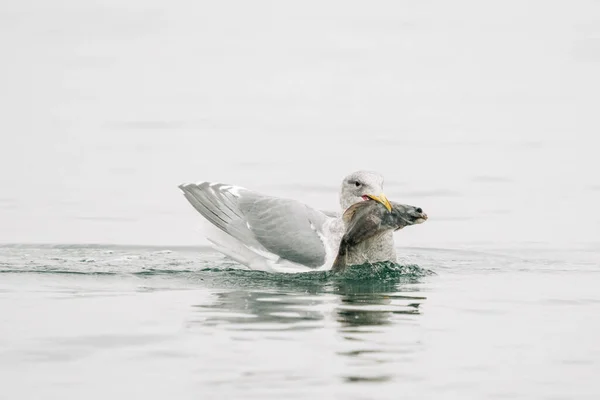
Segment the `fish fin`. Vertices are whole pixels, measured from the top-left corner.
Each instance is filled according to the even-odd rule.
[[[345,224],[347,224],[351,221],[355,214],[360,208],[364,207],[367,203],[367,201],[362,201],[364,202],[359,202],[354,204],[347,208],[342,217],[343,220]]]
[[[335,260],[332,266],[331,271],[335,273],[340,272],[344,269],[344,266],[341,260],[341,257],[338,255]]]

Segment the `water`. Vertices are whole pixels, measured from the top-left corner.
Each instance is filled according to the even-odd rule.
[[[427,1],[304,1],[300,3],[257,1],[32,0],[0,3],[0,244],[0,399],[79,398],[320,398],[445,398],[599,399],[599,371],[600,193],[598,147],[600,96],[600,3],[593,1]],[[336,209],[340,178],[359,168],[384,173],[387,198],[424,208],[430,220],[396,233],[402,271],[383,268],[375,276],[359,271],[344,280],[323,274],[286,276],[234,270],[237,265],[210,251],[196,228],[199,217],[176,188],[181,182],[209,180],[236,184],[277,196],[292,197],[321,209]]]
[[[600,393],[600,386],[594,378],[600,367],[598,270],[597,265],[582,258],[579,262],[568,261],[570,254],[538,253],[537,260],[518,255],[436,249],[405,249],[405,267],[399,270],[383,265],[375,276],[363,269],[338,278],[325,273],[277,274],[230,269],[234,264],[205,249],[176,249],[132,247],[8,247],[0,248],[0,361],[3,380],[1,398],[105,398],[109,396],[155,398],[305,398],[396,398],[432,398],[595,399]]]

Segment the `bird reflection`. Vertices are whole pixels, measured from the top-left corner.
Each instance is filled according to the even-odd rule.
[[[353,327],[386,325],[391,323],[392,316],[399,314],[419,314],[419,306],[426,297],[416,296],[411,293],[401,294],[403,290],[415,291],[414,287],[405,288],[400,282],[359,281],[337,282],[334,291],[340,298],[340,304],[337,308],[337,321],[341,323],[343,328],[349,328]]]
[[[295,277],[283,278],[279,277],[275,280],[254,281],[252,285],[239,286],[215,294],[212,303],[195,306],[199,317],[193,322],[205,325],[226,325],[229,329],[278,330],[303,330],[323,327],[332,314],[343,332],[351,332],[353,328],[386,325],[392,323],[394,314],[419,314],[419,306],[425,298],[415,295],[415,280],[403,281],[399,279],[385,280],[347,280],[319,279],[313,280]]]
[[[339,297],[339,304],[336,308],[336,318],[339,325],[338,332],[344,343],[337,354],[348,360],[348,370],[341,376],[346,383],[367,382],[384,382],[394,379],[387,365],[390,361],[410,358],[418,348],[409,338],[400,339],[394,335],[386,335],[386,340],[373,340],[372,333],[381,333],[386,331],[395,330],[395,326],[404,323],[400,318],[394,318],[400,315],[409,316],[420,315],[419,306],[426,298],[415,294],[418,290],[413,284],[415,280],[408,281],[398,280],[386,281],[371,280],[363,281],[337,282],[334,287],[334,291]]]
[[[382,279],[347,279],[347,275],[313,274],[286,275],[245,273],[235,271],[218,275],[218,289],[209,302],[195,306],[190,328],[199,327],[199,333],[206,334],[206,326],[231,332],[231,337],[236,341],[285,340],[295,341],[306,334],[309,339],[315,337],[308,332],[320,334],[314,330],[323,330],[326,336],[338,338],[332,344],[331,351],[344,362],[338,376],[342,382],[350,384],[365,382],[379,383],[394,380],[396,373],[389,368],[389,362],[401,362],[412,363],[421,347],[413,335],[407,329],[404,335],[395,335],[397,325],[414,324],[420,313],[419,306],[427,299],[419,295],[419,278],[407,278],[406,274],[388,274]]]
[[[321,312],[314,309],[315,305],[319,304],[318,298],[310,294],[255,291],[246,291],[238,290],[219,293],[216,294],[216,300],[213,304],[196,306],[200,312],[204,315],[203,324],[217,325],[228,324],[231,329],[280,330],[290,329],[295,330],[310,329],[320,326],[314,323],[323,320],[324,316]]]
[[[228,329],[259,330],[297,330],[312,329],[323,325],[320,322],[326,317],[318,307],[325,301],[323,294],[327,292],[328,282],[320,276],[313,277],[289,275],[263,274],[244,274],[236,271],[226,274],[231,278],[236,278],[235,281],[228,281],[230,288],[221,292],[216,293],[213,302],[196,306],[196,310],[200,313],[200,317],[195,322],[205,325],[225,325]]]

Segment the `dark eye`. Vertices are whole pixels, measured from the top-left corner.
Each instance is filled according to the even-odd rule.
[[[361,183],[357,181],[354,182],[354,183],[356,187],[360,187],[361,185]]]

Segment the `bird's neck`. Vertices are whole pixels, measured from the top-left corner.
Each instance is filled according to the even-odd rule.
[[[379,237],[378,244],[380,250],[378,254],[380,255],[381,259],[380,261],[389,261],[396,262],[397,258],[395,247],[394,236],[394,231],[386,231]]]
[[[384,262],[386,261],[397,262],[397,258],[394,241],[393,231],[388,231],[366,240],[350,249],[346,257],[347,265],[359,265],[367,263]]]

